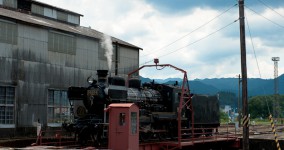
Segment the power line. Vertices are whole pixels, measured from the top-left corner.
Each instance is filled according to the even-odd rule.
[[[277,23],[273,21],[262,15],[250,8],[246,6],[245,5],[246,8],[258,15],[264,18],[274,24],[282,28],[284,28],[284,26]]]
[[[246,19],[246,21],[249,33],[252,46],[253,52],[254,52],[254,56],[256,61],[257,66],[260,78],[261,78],[261,74],[258,61],[255,50],[255,48],[252,38],[252,36],[250,28],[247,17],[245,17]],[[265,95],[265,99],[268,110],[268,113],[271,114],[270,109],[268,103],[267,97]],[[265,91],[262,85],[262,89],[265,94]]]
[[[269,6],[261,0],[258,0],[258,1],[268,8],[276,13],[283,18],[284,18],[284,16],[275,10],[271,7]]]
[[[253,51],[257,66],[260,78],[261,78],[261,74],[258,61],[255,50],[254,44],[252,38],[250,27],[248,21],[246,17],[246,21],[249,33],[252,46]]]
[[[165,54],[158,57],[156,58],[159,58],[169,55],[178,51],[185,48],[186,47],[190,46],[200,41],[205,39],[214,34],[224,29],[238,21],[239,19],[236,20],[230,23],[225,26],[224,26],[213,32],[212,32],[209,34],[193,42],[186,45],[175,50]],[[153,61],[154,60],[150,60],[140,65],[144,65],[148,63]]]
[[[234,7],[238,5],[236,4],[232,6],[221,13],[207,22],[198,27],[192,31],[179,38],[175,40],[169,44],[166,45],[162,47],[157,50],[154,51],[154,52],[146,54],[141,56],[142,57],[148,56],[148,55],[156,53],[161,50],[165,48],[170,46],[171,45],[184,38],[188,36],[198,30],[207,25],[214,20],[218,18],[230,10]]]

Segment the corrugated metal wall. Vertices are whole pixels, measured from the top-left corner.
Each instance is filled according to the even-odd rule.
[[[87,86],[86,80],[89,75],[96,75],[96,69],[107,69],[106,61],[98,60],[99,40],[77,36],[76,37],[76,55],[65,54],[56,52],[48,51],[48,29],[39,28],[28,25],[18,24],[18,44],[15,45],[0,43],[0,70],[3,70],[0,76],[0,85],[14,85],[16,88],[16,118],[15,122],[17,127],[28,127],[33,125],[33,123],[40,119],[42,123],[47,123],[47,111],[48,89],[56,89],[65,90],[70,86]],[[120,46],[120,59],[119,68],[138,68],[138,50]],[[128,71],[122,69],[118,72],[122,75]]]

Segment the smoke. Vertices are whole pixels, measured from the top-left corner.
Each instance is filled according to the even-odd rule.
[[[105,34],[104,33],[102,41],[101,46],[105,51],[104,57],[105,55],[106,59],[107,57],[108,69],[111,70],[112,60],[113,51],[113,47],[111,37]]]

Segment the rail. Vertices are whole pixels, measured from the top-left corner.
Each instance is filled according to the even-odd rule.
[[[218,142],[227,142],[227,144],[231,144],[230,147],[234,147],[236,148],[240,147],[240,141],[238,138],[236,130],[234,125],[225,125],[225,126],[210,128],[204,128],[198,127],[200,128],[195,127],[193,128],[181,129],[182,135],[181,142],[177,141],[166,141],[160,142],[160,146],[162,149],[169,150],[179,149],[184,147],[193,146],[199,144],[210,144]]]

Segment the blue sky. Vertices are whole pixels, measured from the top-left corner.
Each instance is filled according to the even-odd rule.
[[[38,0],[43,2],[83,14],[85,16],[81,18],[81,25],[89,27],[126,41],[143,48],[140,54],[140,61],[141,65],[146,63],[151,64],[154,58],[159,58],[161,63],[174,65],[183,69],[188,72],[189,79],[219,78],[226,77],[235,77],[241,73],[240,64],[240,55],[238,9],[237,0],[204,0],[200,1],[192,0],[79,0]],[[274,65],[270,57],[280,57],[279,67],[278,71],[279,75],[284,73],[284,0],[245,0],[246,30],[247,64],[249,78],[274,78]],[[183,76],[174,70],[168,68],[161,71],[154,71],[150,69],[143,70],[140,72],[142,76],[156,78],[181,77]]]

